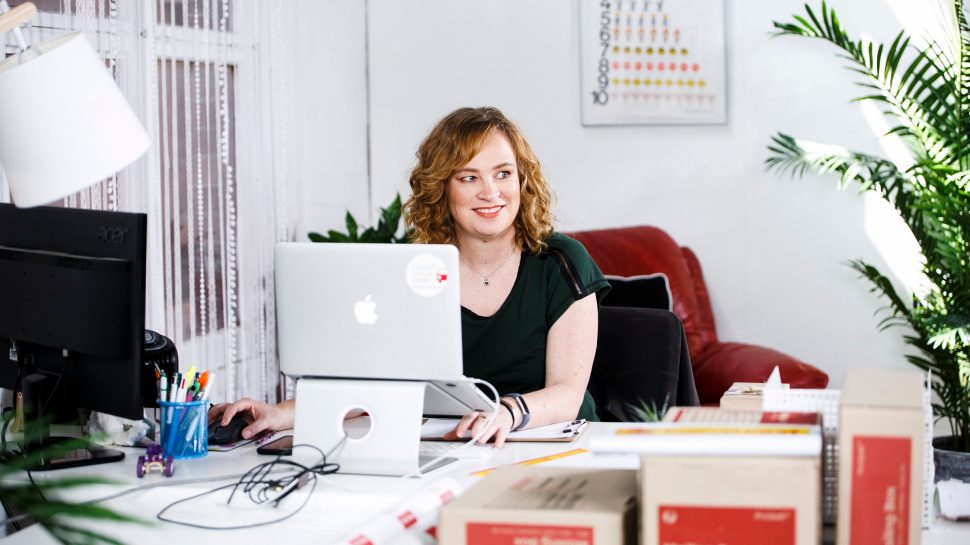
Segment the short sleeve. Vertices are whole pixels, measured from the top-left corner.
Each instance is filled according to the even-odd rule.
[[[547,323],[550,328],[573,303],[593,293],[597,294],[597,303],[609,291],[610,285],[583,245],[576,240],[559,233],[553,233],[547,241],[548,247],[544,251],[550,262],[548,281]]]

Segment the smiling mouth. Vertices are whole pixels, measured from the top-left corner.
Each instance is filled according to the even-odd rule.
[[[504,206],[497,206],[486,208],[478,208],[472,209],[476,214],[487,217],[493,217],[499,213]]]

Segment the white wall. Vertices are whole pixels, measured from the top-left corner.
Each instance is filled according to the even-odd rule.
[[[367,150],[366,57],[364,1],[356,0],[294,0],[273,6],[285,10],[282,39],[287,59],[285,65],[279,68],[280,77],[285,78],[285,119],[287,171],[291,177],[287,186],[288,219],[298,240],[306,240],[306,232],[338,228],[343,230],[343,217],[348,208],[357,213],[369,209]]]
[[[314,54],[293,59],[292,76],[300,97],[292,103],[293,146],[304,158],[290,169],[303,186],[299,220],[303,228],[341,227],[345,207],[363,217],[389,202],[395,191],[407,192],[407,178],[418,143],[439,118],[458,106],[495,105],[519,123],[535,148],[559,197],[560,229],[569,230],[640,224],[658,225],[697,253],[704,269],[722,339],[762,344],[790,353],[827,371],[837,386],[846,367],[862,365],[905,366],[900,332],[877,333],[873,313],[882,305],[844,261],[861,257],[884,269],[884,261],[864,227],[867,211],[864,200],[854,191],[836,192],[834,179],[813,177],[795,181],[764,170],[768,139],[776,131],[871,152],[880,150],[857,106],[848,101],[859,93],[832,47],[818,41],[771,37],[771,20],[788,20],[802,9],[802,0],[727,0],[729,122],[725,125],[588,128],[580,126],[577,0],[418,0],[330,0],[324,3],[302,0],[296,29],[314,37],[301,45]],[[889,41],[899,25],[882,0],[838,0],[840,19],[853,31]],[[368,32],[369,84],[363,72],[365,10]],[[361,140],[370,107],[370,156]]]

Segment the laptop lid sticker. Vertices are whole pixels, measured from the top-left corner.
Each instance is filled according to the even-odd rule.
[[[432,254],[420,254],[413,257],[408,263],[406,269],[406,281],[410,289],[419,296],[426,297],[435,297],[442,293],[448,285],[449,273],[442,259]]]

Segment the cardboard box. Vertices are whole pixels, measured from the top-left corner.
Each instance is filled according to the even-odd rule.
[[[647,545],[817,545],[821,538],[821,483],[820,457],[651,456],[643,456],[641,464],[642,544]]]
[[[924,419],[922,398],[923,376],[921,372],[878,369],[850,369],[846,375],[841,396],[839,424],[839,498],[836,541],[838,545],[919,545],[921,537],[921,519],[923,492],[924,442]]]
[[[437,534],[440,543],[452,545],[632,545],[636,543],[636,505],[637,485],[636,470],[568,468],[508,467],[496,471],[483,479],[458,498],[442,508]]]
[[[736,382],[723,394],[720,400],[720,407],[727,409],[756,410],[762,410],[763,406],[763,391],[765,387],[766,383]],[[790,388],[788,384],[782,384],[778,386],[786,390]]]

